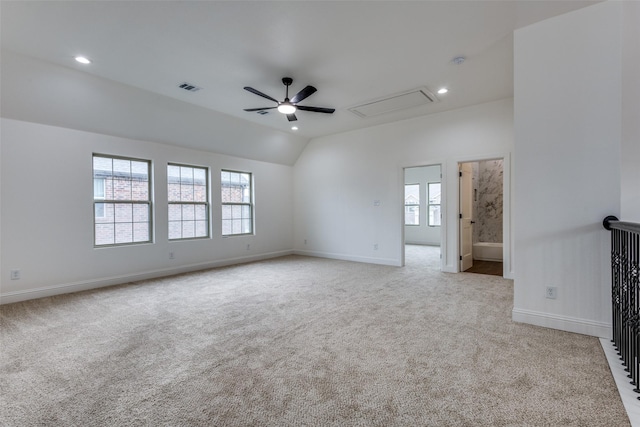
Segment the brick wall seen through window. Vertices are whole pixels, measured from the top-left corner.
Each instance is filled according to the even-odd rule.
[[[222,170],[221,175],[222,223],[222,236],[249,234],[253,233],[253,208],[252,177],[251,173]]]
[[[168,185],[168,231],[170,240],[209,237],[208,173],[207,168],[174,164],[169,164],[167,169]]]
[[[95,154],[93,158],[94,202],[94,245],[99,246],[151,242],[151,196],[150,161],[101,155]]]

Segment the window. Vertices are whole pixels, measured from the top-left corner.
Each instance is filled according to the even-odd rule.
[[[420,184],[410,184],[405,186],[405,225],[420,225]]]
[[[97,178],[96,179],[94,175],[94,200],[105,200],[105,178]],[[104,218],[105,215],[104,210],[104,203],[100,204],[94,204],[94,213],[96,218]]]
[[[428,226],[441,226],[441,182],[433,182],[428,184]]]
[[[253,213],[252,190],[252,175],[248,173],[221,170],[221,177],[222,222],[222,236],[232,235],[251,234],[253,231]]]
[[[93,155],[94,206],[94,246],[116,245],[147,242],[151,242],[151,198],[150,161],[99,155]]]
[[[206,168],[174,164],[169,164],[167,169],[168,183],[168,235],[170,240],[209,237],[209,214],[208,191],[208,177]]]

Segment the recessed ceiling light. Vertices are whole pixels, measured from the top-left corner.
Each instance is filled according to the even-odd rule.
[[[297,126],[292,126],[291,129],[295,131],[299,129],[298,128]]]
[[[90,64],[92,61],[87,58],[83,56],[76,56],[75,59],[78,62],[84,64]]]
[[[448,89],[446,88],[442,88],[437,91],[438,94],[446,94],[448,91]]]

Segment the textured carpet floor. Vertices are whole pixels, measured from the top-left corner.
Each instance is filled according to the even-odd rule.
[[[628,421],[598,339],[511,322],[512,282],[499,277],[474,274],[447,274],[437,271],[437,249],[407,247],[407,267],[400,268],[294,256],[14,304],[1,307],[0,422],[8,426],[568,426],[629,426]]]

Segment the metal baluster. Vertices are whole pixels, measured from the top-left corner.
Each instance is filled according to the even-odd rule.
[[[623,295],[622,304],[622,322],[623,328],[622,351],[622,358],[625,369],[626,372],[630,372],[629,365],[629,325],[630,299],[629,284],[627,275],[628,265],[628,258],[627,254],[628,248],[628,237],[627,233],[621,232],[621,272],[621,280]]]
[[[632,369],[632,375],[633,383],[636,387],[634,392],[640,392],[640,372],[638,347],[640,322],[640,312],[639,307],[640,301],[638,275],[638,265],[640,261],[640,235],[636,233],[626,232],[629,236],[629,259],[630,263],[629,268],[629,287],[632,291],[634,296],[633,315],[633,321],[631,325],[631,342],[632,356],[630,362]]]
[[[634,391],[640,393],[640,224],[620,221],[614,216],[607,216],[603,222],[604,228],[611,231],[611,237],[612,325],[612,342],[616,348],[631,381],[635,387]]]
[[[612,290],[612,325],[613,329],[612,334],[612,341],[619,355],[621,334],[620,321],[620,313],[619,309],[620,305],[620,289],[618,263],[619,263],[618,244],[618,240],[619,234],[618,230],[612,230],[611,240]]]

